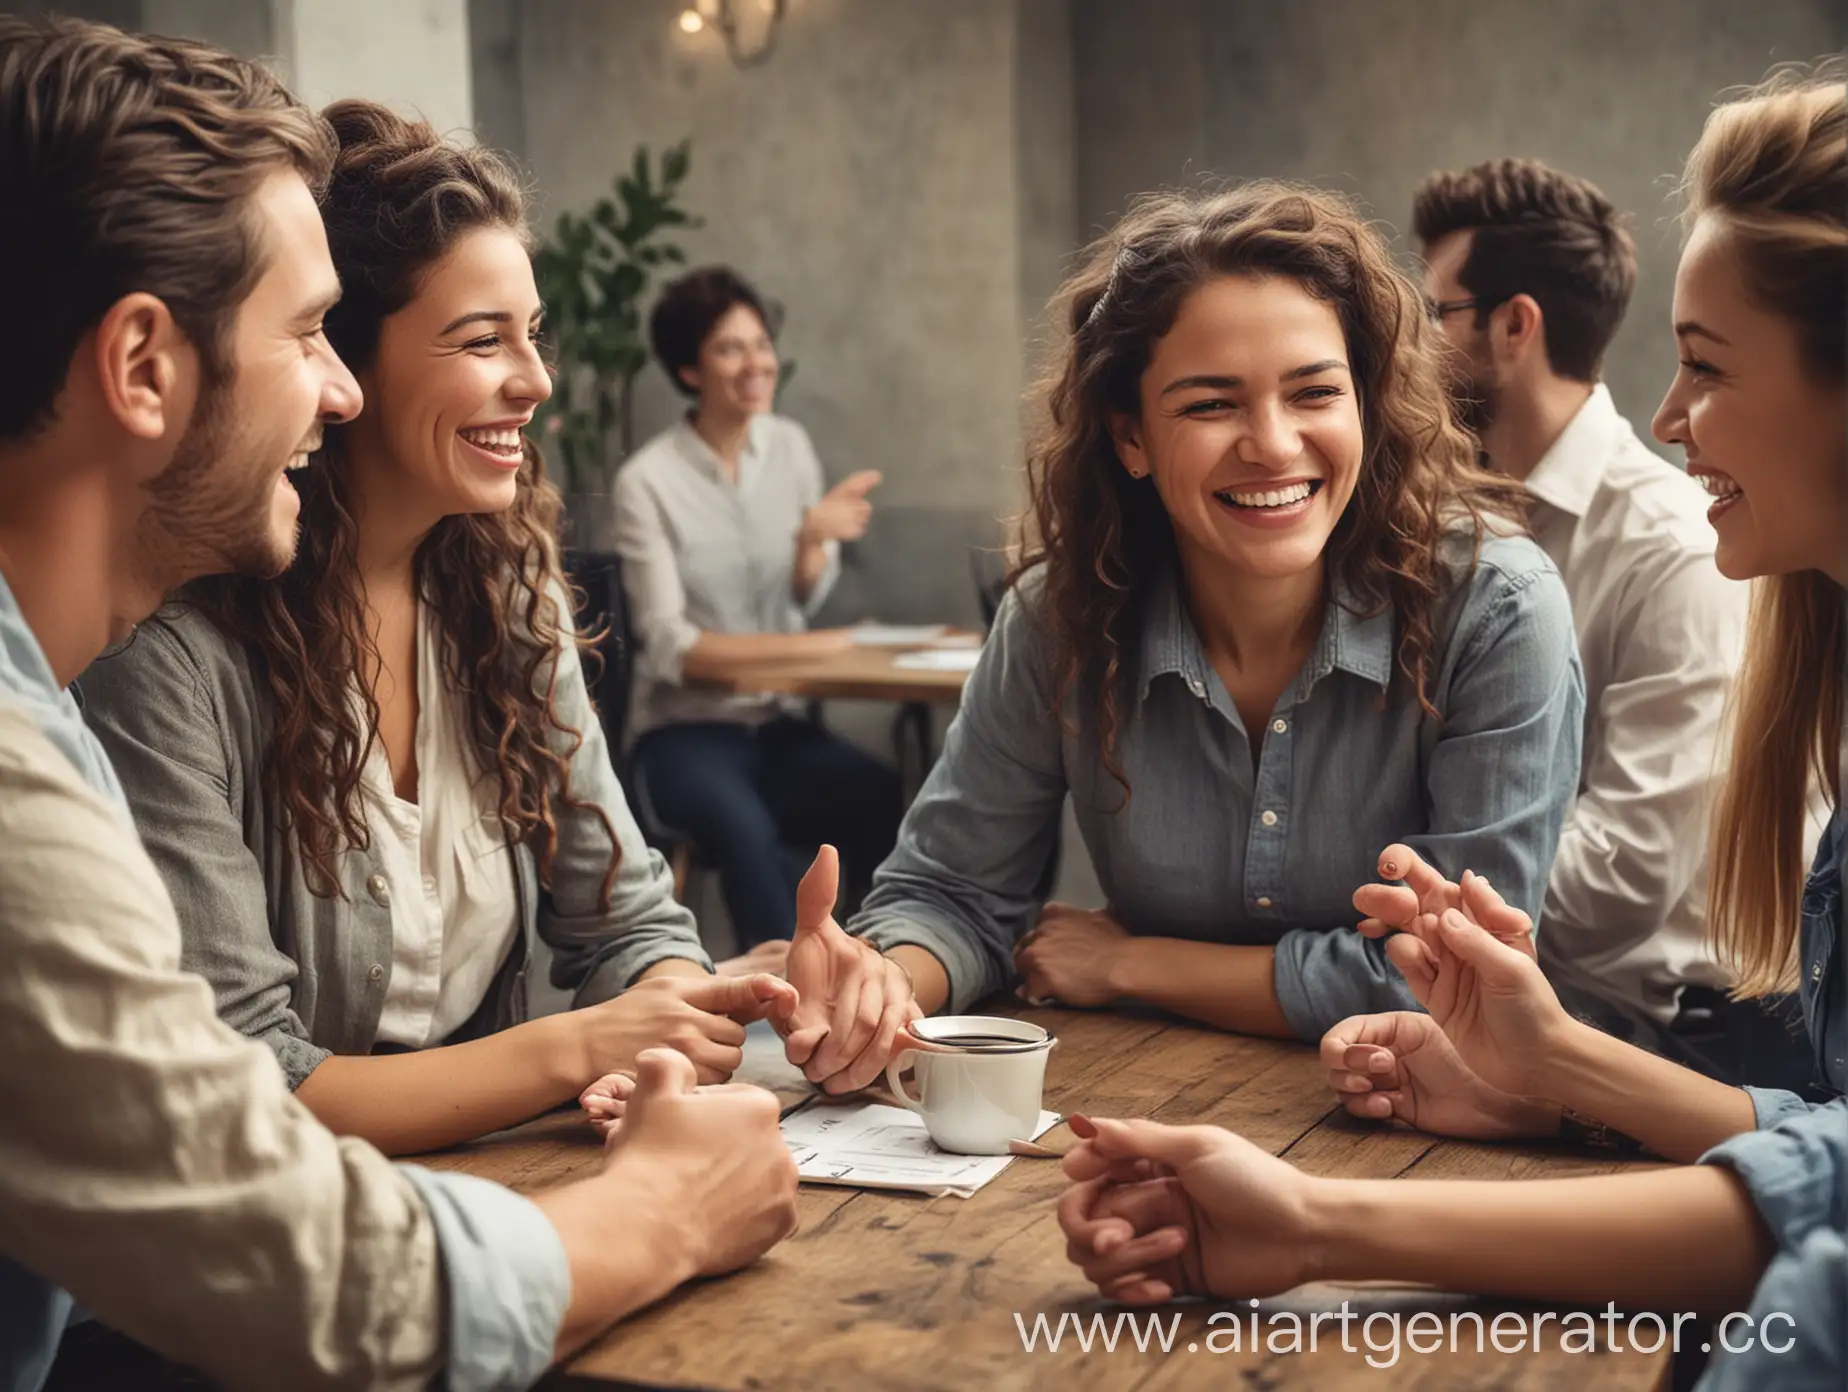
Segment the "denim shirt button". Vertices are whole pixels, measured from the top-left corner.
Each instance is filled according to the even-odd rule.
[[[367,878],[366,887],[369,896],[381,907],[389,906],[391,899],[389,883],[381,873],[374,873]]]
[[[374,964],[368,969],[367,976],[369,981],[376,983],[382,980],[384,976],[384,972],[383,967],[379,964]]]
[[[1288,722],[1282,718],[1278,718],[1273,721],[1271,728],[1273,733],[1282,734],[1286,732],[1288,728]]]
[[[1270,810],[1266,810],[1261,813],[1260,820],[1261,824],[1267,828],[1276,826],[1278,819],[1277,812]]]
[[[1272,907],[1273,903],[1272,899],[1268,896],[1259,896],[1256,900],[1256,906],[1260,909],[1268,910]]]

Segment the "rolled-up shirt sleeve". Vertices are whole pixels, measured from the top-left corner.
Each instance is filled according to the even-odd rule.
[[[399,1165],[423,1198],[434,1226],[446,1277],[448,1344],[446,1392],[499,1392],[530,1387],[549,1367],[571,1292],[568,1260],[556,1230],[532,1202],[496,1184],[470,1175]]]
[[[1383,940],[1367,939],[1356,932],[1297,929],[1285,933],[1274,946],[1273,983],[1283,1015],[1300,1040],[1315,1042],[1335,1024],[1351,1016],[1403,1010],[1422,1010],[1396,967],[1386,957]]]
[[[1755,1293],[1750,1313],[1761,1336],[1750,1348],[1719,1358],[1701,1385],[1716,1391],[1777,1386],[1838,1388],[1848,1382],[1848,1326],[1843,1317],[1848,1302],[1848,1099],[1838,1099],[1825,1105],[1787,1113],[1773,1128],[1736,1135],[1702,1156],[1700,1163],[1726,1166],[1738,1177],[1778,1247]]]
[[[1458,659],[1435,700],[1444,716],[1426,764],[1427,828],[1404,841],[1449,878],[1468,868],[1487,878],[1508,902],[1538,920],[1564,817],[1578,783],[1585,696],[1568,599],[1556,571],[1546,564],[1504,577],[1489,569],[1478,576],[1458,622]],[[1300,928],[1283,935],[1276,946],[1273,982],[1281,1009],[1300,1039],[1313,1042],[1348,1015],[1417,1007],[1378,943],[1347,934]]]
[[[629,620],[638,646],[637,663],[646,679],[669,685],[680,685],[684,655],[699,641],[701,630],[688,616],[685,589],[660,506],[638,469],[630,468],[619,472],[613,498],[615,548],[622,561],[622,581],[629,608]]]
[[[0,1079],[0,1236],[7,1256],[135,1339],[230,1386],[423,1389],[440,1376],[454,1392],[493,1392],[529,1385],[547,1366],[569,1294],[560,1238],[533,1205],[480,1182],[420,1178],[358,1140],[336,1138],[290,1095],[272,1054],[218,1019],[207,983],[180,969],[180,936],[169,897],[121,811],[90,791],[29,721],[0,708],[0,1024],[7,1060]]]
[[[1004,601],[936,763],[905,819],[894,852],[879,869],[863,908],[848,928],[884,951],[900,945],[922,946],[941,962],[950,981],[949,1010],[960,1012],[1013,979],[1013,946],[1038,917],[1037,894],[1054,849],[1067,785],[1047,645],[1016,587]]]

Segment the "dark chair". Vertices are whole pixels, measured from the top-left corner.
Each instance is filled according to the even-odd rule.
[[[655,811],[644,780],[630,762],[624,746],[633,694],[635,642],[622,581],[620,557],[610,552],[567,549],[562,560],[567,577],[583,596],[576,615],[579,633],[600,633],[594,647],[601,660],[601,672],[587,674],[618,778],[645,840],[667,858],[674,874],[676,897],[685,903],[688,881],[694,869],[695,849],[690,837],[663,822]]]
[[[1005,555],[997,548],[985,546],[972,546],[969,551],[969,563],[984,630],[991,629],[1006,591],[1008,566]]]

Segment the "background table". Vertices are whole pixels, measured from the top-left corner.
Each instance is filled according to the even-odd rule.
[[[804,1185],[799,1233],[744,1273],[688,1287],[618,1327],[575,1359],[553,1387],[632,1386],[719,1389],[1090,1389],[1317,1389],[1570,1388],[1574,1392],[1635,1392],[1667,1386],[1668,1353],[1565,1353],[1555,1344],[1543,1353],[1475,1353],[1473,1333],[1464,1352],[1421,1355],[1404,1349],[1392,1369],[1367,1366],[1357,1319],[1351,1340],[1360,1353],[1342,1353],[1338,1326],[1324,1323],[1317,1354],[1208,1353],[1210,1305],[1188,1304],[1173,1353],[1138,1353],[1127,1337],[1115,1353],[1079,1352],[1068,1333],[1059,1353],[1025,1353],[1014,1320],[1108,1311],[1066,1259],[1053,1208],[1065,1185],[1056,1161],[1017,1159],[1001,1177],[967,1201]],[[1539,1147],[1471,1145],[1357,1123],[1335,1106],[1314,1051],[1302,1046],[1234,1036],[1148,1017],[999,1007],[1046,1025],[1061,1037],[1049,1063],[1046,1105],[1057,1111],[1222,1123],[1312,1173],[1361,1177],[1512,1179],[1595,1173],[1627,1167],[1624,1162]],[[584,1174],[598,1164],[598,1145],[575,1116],[561,1114],[427,1161],[531,1190]],[[1260,1311],[1331,1309],[1345,1297],[1357,1313],[1435,1311],[1478,1310],[1487,1324],[1498,1311],[1535,1308],[1406,1288],[1312,1286],[1263,1303]],[[1045,1139],[1069,1144],[1063,1126]]]
[[[748,664],[705,684],[735,693],[789,695],[809,700],[840,699],[891,702],[899,706],[894,723],[894,755],[909,798],[934,762],[932,706],[957,703],[970,673],[963,670],[934,670],[897,667],[894,660],[901,652],[944,646],[940,641],[911,648],[860,646],[823,656]],[[973,647],[980,635],[952,631],[943,636]]]

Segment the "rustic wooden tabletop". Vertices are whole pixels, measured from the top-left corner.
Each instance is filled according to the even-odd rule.
[[[1086,1389],[1403,1389],[1542,1389],[1637,1392],[1666,1386],[1670,1355],[1608,1349],[1588,1352],[1560,1348],[1558,1317],[1541,1325],[1543,1348],[1533,1351],[1532,1327],[1545,1308],[1392,1285],[1312,1286],[1260,1303],[1254,1352],[1250,1303],[1179,1305],[1136,1318],[1147,1349],[1068,1264],[1053,1209],[1064,1185],[1057,1161],[1021,1159],[969,1200],[804,1185],[800,1232],[746,1272],[686,1288],[612,1331],[576,1358],[556,1385],[726,1389]],[[1048,1070],[1046,1106],[1058,1111],[1222,1124],[1313,1173],[1373,1177],[1512,1179],[1592,1173],[1623,1167],[1623,1162],[1546,1148],[1450,1142],[1355,1121],[1336,1108],[1313,1050],[1134,1015],[1015,1009],[1060,1035]],[[574,1116],[561,1114],[430,1160],[528,1190],[571,1179],[598,1163],[598,1144]],[[796,1098],[788,1073],[760,1079]],[[1312,1353],[1307,1334],[1317,1311],[1325,1315]],[[1504,1313],[1502,1346],[1520,1351],[1499,1352],[1490,1332]],[[1240,1322],[1239,1351],[1230,1351],[1229,1314]],[[1289,1351],[1292,1312],[1303,1351]],[[1043,1139],[1069,1145],[1063,1126]],[[1086,1352],[1074,1323],[1094,1335]],[[1046,1345],[1065,1320],[1056,1352]],[[1114,1352],[1100,1336],[1117,1332]],[[1023,1346],[1038,1327],[1037,1349]]]

